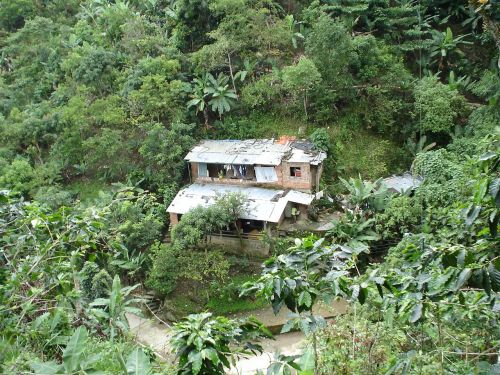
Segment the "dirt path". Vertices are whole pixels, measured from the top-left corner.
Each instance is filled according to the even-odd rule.
[[[284,334],[275,335],[275,340],[267,339],[261,341],[260,343],[265,351],[260,355],[247,358],[243,358],[239,360],[235,368],[232,369],[229,374],[234,375],[254,375],[259,369],[265,371],[272,361],[275,353],[279,353],[289,355],[300,354],[305,343],[305,335],[301,332],[292,332]]]
[[[169,361],[174,358],[169,342],[171,337],[170,329],[165,324],[161,324],[154,320],[140,317],[134,314],[125,314],[129,323],[131,333],[134,335],[136,341],[151,348],[153,350],[163,359]]]
[[[284,334],[276,334],[274,340],[266,339],[260,342],[264,350],[264,354],[246,359],[241,359],[230,373],[236,375],[253,375],[259,370],[264,370],[269,366],[276,352],[289,355],[300,353],[304,344],[305,336],[300,332],[292,332]],[[172,362],[174,359],[169,342],[171,338],[171,334],[169,326],[152,319],[143,318],[133,314],[126,314],[130,327],[130,331],[135,337],[136,341],[151,348],[165,361]],[[283,309],[276,317],[270,308],[256,310],[244,314],[240,314],[233,316],[241,318],[249,315],[253,315],[268,327],[273,328],[283,325],[288,319],[290,313],[287,309]],[[345,301],[338,301],[328,306],[322,305],[315,313],[320,314],[327,318],[343,313],[347,310],[347,305]]]

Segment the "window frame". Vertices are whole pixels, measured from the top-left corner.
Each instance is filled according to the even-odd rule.
[[[302,178],[302,167],[298,166],[290,166],[289,169],[289,174],[291,178]],[[296,174],[298,170],[298,175]]]

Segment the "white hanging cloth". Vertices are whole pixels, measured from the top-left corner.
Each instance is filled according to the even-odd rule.
[[[255,173],[257,181],[258,182],[277,182],[278,178],[274,167],[255,167]]]

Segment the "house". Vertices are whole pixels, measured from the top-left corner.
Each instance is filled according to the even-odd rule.
[[[235,140],[205,140],[193,148],[186,156],[192,184],[181,190],[176,196],[168,208],[171,224],[176,225],[183,214],[198,206],[208,206],[213,204],[217,195],[232,192],[241,193],[247,197],[247,208],[240,219],[240,227],[244,233],[254,233],[267,229],[272,225],[278,225],[294,213],[305,215],[308,207],[318,195],[319,183],[326,154],[315,149],[310,141],[285,137],[278,140],[269,139]]]

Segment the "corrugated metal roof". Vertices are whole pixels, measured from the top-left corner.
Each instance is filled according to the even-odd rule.
[[[289,201],[300,204],[306,205],[310,205],[314,198],[314,195],[301,192],[293,190],[291,190],[286,194],[285,198]]]
[[[309,163],[316,165],[320,163],[326,158],[326,154],[323,152],[314,151],[312,145],[309,141],[295,141],[284,144],[275,142],[273,139],[251,139],[249,140],[205,140],[195,147],[186,155],[185,160],[192,162],[198,162],[222,164],[253,165],[279,165],[283,159],[288,160],[292,158],[291,162]]]
[[[246,211],[240,219],[247,219],[271,222],[278,222],[281,217],[288,202],[290,201],[303,204],[309,204],[313,200],[312,195],[290,190],[286,195],[284,190],[277,190],[254,187],[247,187],[230,185],[210,184],[193,184],[179,191],[167,210],[169,212],[183,214],[198,206],[207,207],[214,203],[217,194],[222,194],[234,192],[241,193],[247,196],[248,205]],[[308,201],[309,203],[302,203]]]
[[[299,149],[292,149],[291,156],[287,160],[288,162],[293,163],[309,163],[313,165],[317,165],[321,163],[327,157],[326,153],[322,152],[312,154],[312,153]]]
[[[390,177],[383,179],[383,183],[388,187],[386,188],[399,192],[404,192],[408,190],[417,188],[421,184],[423,179],[418,176],[414,177],[411,173],[407,172],[402,175],[394,175]]]

